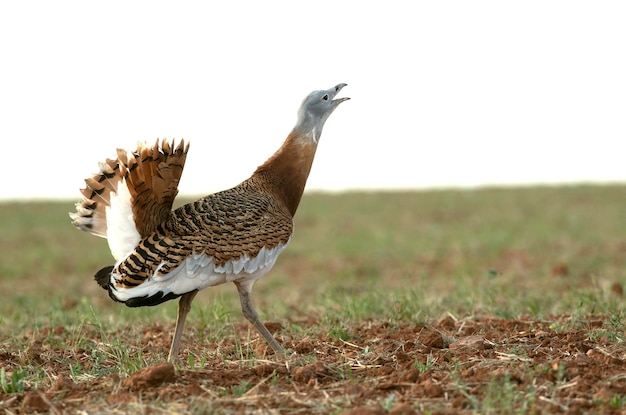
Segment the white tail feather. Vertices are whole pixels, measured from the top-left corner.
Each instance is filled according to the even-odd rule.
[[[119,184],[115,193],[112,192],[110,196],[110,205],[106,209],[106,220],[107,238],[110,250],[116,261],[126,258],[134,249],[141,239],[134,220],[130,193],[124,178]]]

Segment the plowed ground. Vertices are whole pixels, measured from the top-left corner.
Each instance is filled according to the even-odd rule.
[[[21,359],[38,359],[54,383],[46,390],[28,390],[19,394],[0,394],[0,407],[8,413],[107,413],[302,413],[407,414],[416,413],[445,414],[494,412],[503,413],[621,413],[619,397],[626,395],[626,365],[623,346],[601,336],[590,340],[588,332],[607,326],[601,319],[586,320],[577,316],[575,325],[570,315],[543,322],[475,317],[461,321],[448,317],[429,325],[402,324],[398,325],[369,321],[347,328],[351,340],[284,336],[279,324],[267,323],[293,354],[285,358],[274,354],[261,339],[252,337],[246,346],[252,354],[265,358],[246,359],[233,339],[225,339],[218,343],[198,345],[196,331],[190,327],[182,355],[201,348],[217,350],[200,368],[190,369],[187,363],[177,368],[165,363],[153,365],[125,377],[110,375],[100,378],[73,380],[71,370],[65,362],[75,359],[92,360],[85,351],[51,347],[41,339],[64,335],[63,327],[45,328],[38,333],[27,334],[33,340],[27,350],[2,350],[1,365],[8,371],[19,366]],[[139,351],[148,359],[154,349],[168,349],[171,327],[153,326],[142,328],[143,338]],[[97,331],[86,327],[82,333],[99,343]],[[245,338],[250,328],[242,324],[236,327]],[[316,321],[299,321],[302,328]]]

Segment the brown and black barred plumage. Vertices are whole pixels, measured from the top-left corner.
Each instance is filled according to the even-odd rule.
[[[336,107],[348,98],[334,98],[346,84],[340,84],[327,90],[315,91],[306,97],[300,108],[296,125],[278,151],[256,170],[251,177],[233,188],[210,195],[171,211],[189,146],[182,141],[177,146],[164,140],[152,146],[140,143],[134,152],[118,150],[116,160],[108,159],[100,165],[100,172],[87,179],[82,201],[76,204],[76,212],[70,214],[74,225],[80,229],[107,238],[116,264],[102,269],[94,275],[98,284],[108,291],[111,298],[130,307],[151,306],[180,297],[178,318],[168,360],[176,359],[184,323],[193,299],[200,289],[231,281],[237,286],[244,315],[266,339],[276,352],[284,350],[261,322],[250,298],[252,285],[271,269],[280,253],[290,241],[293,230],[293,218],[301,198],[324,124]]]

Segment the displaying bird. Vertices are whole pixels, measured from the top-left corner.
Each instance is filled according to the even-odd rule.
[[[298,112],[296,124],[280,148],[247,179],[233,188],[209,195],[171,211],[189,147],[183,140],[177,145],[163,140],[152,145],[140,143],[135,151],[117,150],[117,159],[100,163],[100,172],[85,180],[86,186],[81,192],[84,198],[76,204],[76,213],[70,213],[73,225],[82,230],[107,239],[116,264],[102,269],[95,274],[96,282],[108,292],[111,298],[130,307],[152,306],[180,297],[176,325],[168,357],[169,362],[177,359],[183,328],[193,300],[200,289],[232,281],[238,290],[243,314],[267,341],[275,352],[282,352],[283,348],[261,321],[251,299],[253,284],[270,270],[291,239],[293,231],[293,218],[301,199],[325,122],[339,104],[350,98],[335,98],[345,84],[341,83],[329,89],[311,92],[304,100]]]

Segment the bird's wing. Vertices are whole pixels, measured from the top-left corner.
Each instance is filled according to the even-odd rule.
[[[175,210],[157,231],[141,241],[130,255],[116,266],[111,275],[111,292],[117,299],[131,305],[151,305],[162,299],[169,299],[193,290],[241,278],[257,278],[272,267],[279,254],[289,242],[293,229],[292,218],[286,210],[277,205],[266,194],[240,196],[227,191],[211,195]]]
[[[155,228],[167,218],[178,191],[178,185],[183,170],[188,149],[183,140],[176,147],[174,141],[170,143],[164,139],[152,145],[140,143],[134,152],[118,149],[116,160],[108,159],[100,165],[100,171],[85,180],[86,186],[81,192],[84,198],[76,205],[76,213],[69,213],[74,225],[80,229],[108,239],[112,254],[117,259],[127,256],[141,239],[154,232]]]

